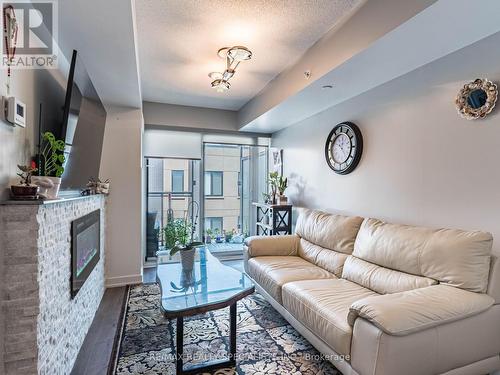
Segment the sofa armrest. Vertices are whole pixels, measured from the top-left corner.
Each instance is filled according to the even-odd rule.
[[[245,249],[249,258],[260,256],[292,256],[297,255],[300,238],[296,235],[284,235],[282,236],[254,236],[250,237],[245,240]]]
[[[352,303],[348,316],[348,322],[352,327],[358,316],[367,320],[389,335],[402,336],[475,315],[488,309],[494,304],[494,299],[487,295],[463,290],[458,288],[444,285],[436,285],[403,292],[364,298]]]

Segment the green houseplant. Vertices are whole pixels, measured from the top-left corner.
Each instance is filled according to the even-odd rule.
[[[42,136],[42,143],[39,157],[40,163],[39,168],[40,176],[33,176],[33,182],[40,187],[40,194],[47,198],[52,199],[57,198],[61,181],[61,177],[64,172],[64,164],[66,160],[64,155],[65,147],[65,141],[56,139],[53,133],[49,132],[45,132]]]
[[[273,198],[273,203],[276,203],[276,194],[278,194],[278,201],[277,203],[282,204],[287,204],[288,200],[284,193],[288,186],[288,179],[277,173],[279,172],[270,172],[268,180],[271,186]]]
[[[21,178],[19,185],[11,185],[11,192],[14,199],[36,199],[37,197],[39,187],[32,184],[32,177],[33,173],[37,171],[36,167],[33,162],[31,165],[24,166],[18,165],[18,169],[22,172],[16,174]]]
[[[170,252],[171,257],[180,251],[181,261],[183,269],[188,270],[193,269],[195,252],[195,248],[202,246],[203,242],[193,241],[192,234],[192,224],[185,219],[171,219],[163,229],[165,246]]]

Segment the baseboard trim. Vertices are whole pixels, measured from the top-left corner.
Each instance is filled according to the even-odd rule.
[[[142,283],[142,277],[141,273],[136,275],[131,275],[106,278],[106,288],[109,288],[118,287]]]

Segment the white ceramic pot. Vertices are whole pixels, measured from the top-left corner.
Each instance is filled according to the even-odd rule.
[[[39,176],[32,176],[32,184],[39,186],[40,189],[38,194],[48,199],[55,199],[57,198],[61,182],[61,177]]]
[[[181,259],[182,269],[188,271],[193,269],[194,267],[194,262],[196,250],[196,248],[192,248],[194,249],[186,250],[181,250],[180,253]]]

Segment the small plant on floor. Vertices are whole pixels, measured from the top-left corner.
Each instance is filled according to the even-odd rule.
[[[167,225],[163,228],[165,244],[165,247],[170,250],[170,255],[172,256],[179,252],[191,250],[195,248],[203,245],[203,242],[193,241],[191,231],[192,227],[190,223],[185,219],[173,219],[167,223]]]
[[[226,243],[230,243],[232,239],[235,232],[235,230],[233,229],[231,230],[226,232],[225,235],[225,239]]]
[[[221,230],[218,228],[216,228],[214,232],[215,233],[215,237],[216,243],[222,243]]]
[[[212,240],[213,232],[211,228],[209,228],[205,230],[206,237],[205,238],[205,243],[210,244]]]

